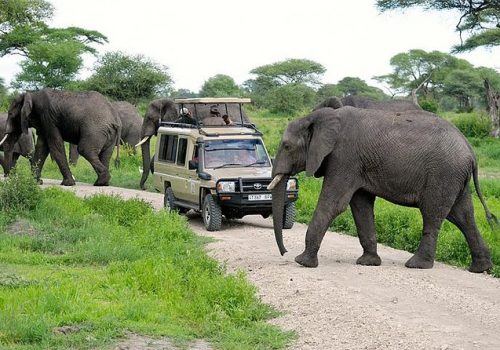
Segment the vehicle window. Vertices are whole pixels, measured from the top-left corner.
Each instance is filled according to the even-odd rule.
[[[187,145],[187,139],[182,138],[180,139],[179,140],[178,146],[177,163],[179,165],[185,165],[186,161]]]
[[[226,140],[206,141],[204,151],[205,167],[208,168],[229,167],[266,166],[270,166],[270,162],[264,147],[261,141],[253,139],[254,140]]]
[[[178,137],[173,135],[162,135],[160,140],[160,144],[158,158],[160,161],[175,162],[176,156],[177,147],[177,143]]]

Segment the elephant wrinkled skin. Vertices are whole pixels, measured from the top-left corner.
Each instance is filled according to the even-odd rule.
[[[406,266],[412,268],[431,268],[434,261],[438,232],[445,218],[456,225],[463,233],[469,246],[472,257],[471,272],[484,272],[492,267],[489,251],[484,242],[475,223],[469,183],[471,177],[490,223],[496,220],[487,207],[480,190],[478,180],[477,162],[470,145],[456,127],[434,114],[422,111],[391,112],[347,107],[337,109],[323,108],[290,123],[284,134],[273,165],[273,177],[282,176],[281,180],[273,190],[273,216],[276,240],[282,254],[286,251],[282,242],[283,190],[282,182],[291,176],[305,170],[308,176],[324,177],[320,196],[306,234],[305,251],[294,259],[303,266],[314,267],[318,265],[317,254],[322,240],[331,221],[350,206],[364,254],[356,262],[363,265],[381,265],[381,260],[377,253],[377,247],[373,208],[376,196],[397,204],[419,208],[423,218],[423,229],[420,244],[413,257],[407,261]]]
[[[6,132],[10,136],[6,139],[16,141],[23,133],[27,133],[30,126],[37,130],[37,140],[33,160],[34,170],[36,179],[40,182],[40,175],[45,161],[49,153],[56,162],[63,177],[61,185],[70,186],[76,184],[66,160],[64,141],[77,144],[79,153],[88,160],[98,175],[95,186],[107,186],[111,177],[109,171],[109,163],[115,145],[118,145],[121,131],[121,122],[113,108],[104,96],[96,92],[72,92],[49,89],[44,89],[39,91],[23,93],[16,97],[9,107]],[[8,168],[11,163],[11,159],[6,159],[6,164]]]

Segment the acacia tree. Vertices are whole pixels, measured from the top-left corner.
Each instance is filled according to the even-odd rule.
[[[214,97],[235,96],[239,96],[243,93],[235,82],[233,78],[227,75],[222,74],[218,74],[205,81],[201,88],[200,93],[200,97]]]
[[[142,55],[131,56],[121,52],[108,52],[99,58],[94,66],[92,75],[82,84],[83,88],[97,91],[116,100],[127,101],[133,104],[137,104],[141,100],[148,100],[160,96],[170,95],[172,91],[172,79],[166,66],[161,65]]]
[[[456,27],[460,37],[460,44],[454,46],[453,51],[458,52],[469,51],[481,46],[485,47],[500,46],[500,2],[497,0],[445,0],[377,0],[376,5],[381,12],[396,9],[404,9],[414,7],[421,7],[427,10],[442,10],[457,11],[460,15]],[[470,34],[464,42],[463,35],[466,32]]]
[[[322,76],[326,70],[321,64],[307,59],[287,59],[287,60],[254,68],[250,73],[255,74],[256,78],[245,82],[244,86],[251,94],[252,98],[258,105],[269,108],[274,111],[279,112],[293,113],[307,106],[312,106],[315,102],[314,96],[315,92],[314,88],[318,87]]]
[[[0,57],[7,55],[18,55],[24,58],[21,64],[22,71],[16,76],[13,86],[17,88],[36,89],[43,87],[54,87],[58,88],[66,86],[76,75],[83,64],[82,55],[86,53],[96,54],[96,50],[90,44],[102,44],[107,42],[107,38],[99,32],[76,27],[60,28],[51,28],[44,22],[52,18],[54,9],[51,4],[44,0],[5,0],[0,3]]]

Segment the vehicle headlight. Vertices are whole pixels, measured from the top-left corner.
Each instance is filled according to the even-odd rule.
[[[296,179],[289,179],[287,182],[287,190],[296,190],[297,188],[297,183]]]
[[[235,186],[236,186],[235,182],[221,181],[219,183],[218,181],[217,190],[219,192],[235,192]]]

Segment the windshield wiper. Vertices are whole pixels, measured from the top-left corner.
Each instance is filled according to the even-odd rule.
[[[266,164],[267,162],[263,160],[258,160],[260,161],[256,161],[252,163],[246,165],[243,167],[248,167],[258,164]]]
[[[227,163],[213,168],[213,169],[217,169],[222,168],[228,166],[242,165],[242,163]]]

